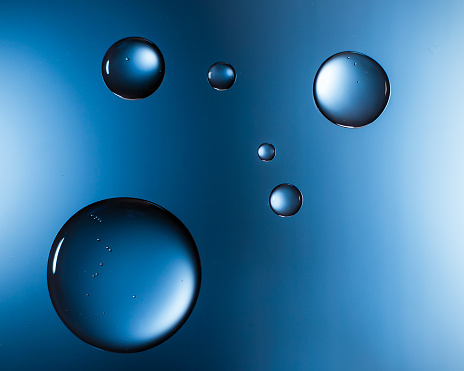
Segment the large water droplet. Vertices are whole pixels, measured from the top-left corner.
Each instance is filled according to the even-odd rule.
[[[122,98],[134,100],[146,98],[156,91],[162,83],[165,72],[165,62],[162,53],[155,44],[148,40],[140,37],[128,37],[117,42],[110,47],[103,58],[102,67],[102,75],[106,85],[112,92]]]
[[[259,146],[258,151],[258,157],[263,161],[270,161],[274,158],[276,153],[275,148],[272,144],[268,143],[264,143]]]
[[[236,74],[234,68],[230,65],[224,62],[219,62],[212,65],[209,70],[207,75],[209,84],[217,90],[226,90],[230,88],[234,83],[236,78]]]
[[[47,277],[50,296],[56,311],[67,327],[82,340],[96,347],[113,352],[137,352],[156,346],[170,337],[184,324],[193,309],[199,293],[201,277],[200,259],[194,240],[185,226],[171,213],[159,206],[147,201],[129,198],[117,198],[100,201],[84,208],[71,217],[60,230],[52,246],[48,260]],[[106,270],[97,280],[85,271],[92,271],[104,258]],[[96,240],[98,236],[114,248],[116,254],[111,254]],[[96,213],[104,219],[105,223],[95,223],[90,214]],[[108,313],[100,320],[95,320],[96,313]],[[134,301],[134,292],[143,299]]]
[[[303,202],[303,197],[301,193],[298,188],[291,184],[281,184],[274,188],[270,195],[269,202],[271,208],[273,212],[280,216],[285,217],[291,216],[297,213],[301,207]]]
[[[363,54],[355,52],[343,52],[334,55],[325,61],[318,70],[314,82],[313,91],[315,103],[322,114],[330,121],[340,126],[354,128],[365,126],[378,118],[385,108],[388,102],[390,94],[390,84],[387,75],[381,66],[373,59]]]

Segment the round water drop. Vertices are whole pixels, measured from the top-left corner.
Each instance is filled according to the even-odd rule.
[[[67,221],[56,236],[49,255],[47,271],[48,288],[54,308],[64,323],[74,334],[87,343],[104,350],[116,352],[134,352],[146,350],[165,341],[181,328],[194,308],[200,290],[201,274],[200,258],[193,238],[183,223],[167,210],[151,202],[130,198],[116,198],[97,202],[80,210]],[[95,279],[84,271],[92,271],[104,258],[105,274]],[[97,235],[115,249],[115,254],[108,254],[96,240]],[[106,222],[96,224],[90,215],[97,212]],[[107,312],[104,318],[95,321],[96,313]],[[143,299],[134,302],[134,292]],[[183,285],[179,285],[180,278],[184,280]]]
[[[326,60],[321,66],[316,74],[313,87],[314,100],[319,110],[328,120],[342,127],[355,128],[362,127],[376,120],[384,110],[388,102],[390,94],[390,84],[387,75],[381,66],[373,59],[363,54],[355,52],[343,52],[334,55]]]
[[[264,143],[259,146],[258,151],[258,156],[261,160],[266,162],[270,161],[274,158],[276,153],[275,148],[272,144],[268,143]]]
[[[234,83],[236,79],[236,74],[234,69],[231,65],[224,62],[217,62],[211,66],[209,70],[207,75],[209,84],[215,89],[220,91],[229,89]]]
[[[165,62],[162,53],[155,44],[145,38],[137,37],[128,37],[117,42],[110,47],[103,58],[102,67],[102,74],[104,81],[107,86],[113,93],[122,98],[131,100],[142,99],[147,97],[154,93],[159,87],[163,80],[165,72]]]
[[[291,184],[281,184],[274,188],[270,195],[269,202],[271,208],[273,212],[282,217],[286,217],[291,216],[297,213],[301,207],[303,202],[303,197],[301,193],[298,188]]]

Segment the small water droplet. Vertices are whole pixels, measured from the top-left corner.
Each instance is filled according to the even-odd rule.
[[[99,274],[100,273],[96,273],[95,276],[98,276]]]
[[[152,42],[144,38],[138,37],[129,37],[118,41],[109,48],[104,57],[102,63],[102,75],[105,83],[111,92],[122,98],[132,100],[146,98],[155,92],[160,86],[164,78],[165,72],[165,62],[162,54],[158,47]],[[130,60],[132,63],[125,63]]]
[[[110,252],[112,252],[112,249],[110,248],[107,250]]]
[[[103,263],[100,263],[100,266],[103,266]]]
[[[109,246],[106,246],[106,249],[109,249]]]
[[[86,296],[88,297],[89,295],[87,292]]]
[[[219,62],[212,65],[209,70],[207,75],[209,84],[215,89],[220,91],[228,89],[232,87],[236,79],[236,74],[234,68],[230,64],[223,62]]]
[[[100,238],[97,238],[97,242],[100,242],[101,241]]]
[[[355,52],[342,52],[332,56],[323,63],[316,74],[313,87],[314,100],[319,110],[329,121],[340,126],[351,128],[357,128],[370,124],[379,117],[386,107],[390,96],[390,86],[388,77],[382,67],[373,59],[363,54]],[[362,68],[354,68],[352,62],[347,62],[347,58],[353,60],[356,67],[358,63]],[[359,81],[364,82],[359,85]]]
[[[95,274],[93,274],[92,277],[95,277]]]
[[[136,295],[131,296],[134,298],[136,298]]]
[[[291,184],[281,184],[274,188],[270,195],[269,202],[271,208],[273,212],[280,216],[285,217],[291,216],[297,213],[301,207],[303,202],[303,197],[301,193],[298,188]]]
[[[266,162],[270,161],[274,158],[276,153],[275,148],[272,144],[268,143],[264,143],[259,146],[258,151],[258,156],[261,160]]]

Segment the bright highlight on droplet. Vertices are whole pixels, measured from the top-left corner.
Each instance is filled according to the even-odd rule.
[[[323,63],[316,74],[313,87],[313,94],[316,105],[322,114],[330,121],[340,126],[351,128],[358,128],[369,124],[376,120],[384,110],[388,102],[390,94],[390,83],[387,75],[381,66],[373,59],[363,54],[355,52],[342,52],[332,56]]]
[[[148,349],[165,341],[181,328],[191,313],[198,297],[201,279],[201,269],[199,255],[193,238],[181,221],[168,211],[159,206],[147,201],[129,198],[116,198],[98,202],[85,207],[70,218],[60,230],[52,246],[48,260],[47,277],[49,291],[55,310],[69,330],[85,342],[104,350],[116,352],[136,352]],[[105,222],[100,224],[91,214],[96,215]],[[97,319],[99,313],[106,314]]]
[[[303,203],[303,197],[301,193],[298,188],[291,184],[281,184],[274,188],[270,194],[269,203],[271,208],[273,212],[282,217],[286,217],[291,216],[297,213],[301,207]]]
[[[105,83],[112,92],[121,98],[133,100],[146,98],[155,92],[159,87],[163,80],[165,72],[165,64],[163,56],[158,47],[153,43],[146,39],[138,37],[128,37],[117,42],[110,47],[103,58],[102,67],[102,75]]]
[[[219,62],[212,65],[209,70],[207,75],[209,84],[216,90],[226,90],[232,87],[236,79],[236,74],[234,69],[231,65],[224,62]]]
[[[258,151],[258,156],[261,160],[266,162],[270,161],[274,158],[276,153],[275,148],[272,144],[268,143],[264,143],[259,146]]]

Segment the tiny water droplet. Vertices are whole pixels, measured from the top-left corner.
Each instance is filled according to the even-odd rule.
[[[112,252],[112,249],[110,248],[107,250],[110,252]]]
[[[291,216],[297,213],[301,207],[303,202],[303,197],[301,193],[298,188],[291,184],[281,184],[274,188],[270,194],[269,203],[271,208],[273,212],[282,217],[286,217]]]
[[[95,274],[93,274],[92,277],[95,277]]]
[[[209,84],[215,89],[220,91],[228,89],[232,87],[236,79],[236,74],[234,68],[230,64],[223,62],[217,62],[211,66],[209,70],[207,75]]]
[[[130,58],[126,57],[126,61],[130,61]]]
[[[131,296],[134,298],[136,298],[136,295]]]
[[[89,295],[87,292],[86,296],[88,297]]]
[[[270,161],[274,158],[276,153],[275,148],[272,144],[268,143],[264,143],[259,146],[258,151],[258,156],[261,160],[266,162]]]
[[[103,263],[100,263],[100,266],[103,266]]]
[[[100,242],[101,241],[100,238],[97,238],[97,242]]]

